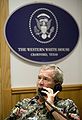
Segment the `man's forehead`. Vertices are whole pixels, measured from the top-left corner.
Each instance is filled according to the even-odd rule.
[[[52,75],[53,73],[53,69],[41,69],[39,73]]]

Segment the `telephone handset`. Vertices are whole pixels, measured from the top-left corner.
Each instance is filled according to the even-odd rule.
[[[60,83],[59,83],[55,85],[53,90],[54,92],[54,93],[58,91],[62,91],[62,87]],[[39,88],[38,91],[40,94],[40,95],[45,96],[47,96],[46,93],[41,92],[43,91],[47,91],[48,92],[47,90],[43,88]]]
[[[54,90],[54,93],[58,91],[62,91],[62,87],[60,83],[57,83],[54,87],[53,92]]]

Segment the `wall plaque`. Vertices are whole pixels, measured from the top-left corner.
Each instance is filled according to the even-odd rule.
[[[79,32],[77,24],[75,20],[68,12],[61,8],[57,6],[51,4],[43,3],[35,3],[33,4],[29,4],[21,7],[13,12],[9,17],[6,22],[5,29],[5,34],[6,40],[11,50],[17,55],[24,60],[36,63],[48,63],[57,62],[61,60],[70,54],[73,50],[78,42]]]

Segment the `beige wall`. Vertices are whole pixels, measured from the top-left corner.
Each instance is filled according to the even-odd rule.
[[[82,15],[81,11],[82,7],[82,0],[54,0],[56,1],[52,0],[9,0],[9,14],[10,14],[17,9],[22,6],[27,4],[32,3],[36,1],[37,2],[45,2],[59,6],[61,8],[62,8],[72,15],[76,21],[80,30],[80,34],[79,41],[76,47],[72,53],[66,58],[63,60],[60,61],[62,62],[56,63],[56,64],[61,67],[64,72],[64,84],[78,84],[82,83],[82,78],[81,74],[82,64],[81,59],[82,61],[82,42],[81,44],[82,38],[82,33],[81,35],[82,27]],[[12,88],[19,87],[31,87],[31,86],[35,87],[36,85],[38,71],[41,65],[37,64],[33,64],[33,63],[26,62],[20,59],[11,53],[10,55],[11,57],[11,80]],[[19,75],[20,73],[20,77]]]

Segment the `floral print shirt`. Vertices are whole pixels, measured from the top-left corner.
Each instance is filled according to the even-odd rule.
[[[6,117],[6,120],[55,120],[55,119],[50,113],[47,109],[45,105],[45,103],[41,104],[39,104],[36,98],[28,99],[28,98],[23,100],[19,102],[18,102],[12,110],[10,115],[7,119]],[[57,96],[57,99],[55,103],[54,104],[57,108],[59,112],[60,112],[67,117],[67,120],[80,120],[79,113],[77,107],[73,101],[69,99],[63,100],[64,99],[59,99]]]

